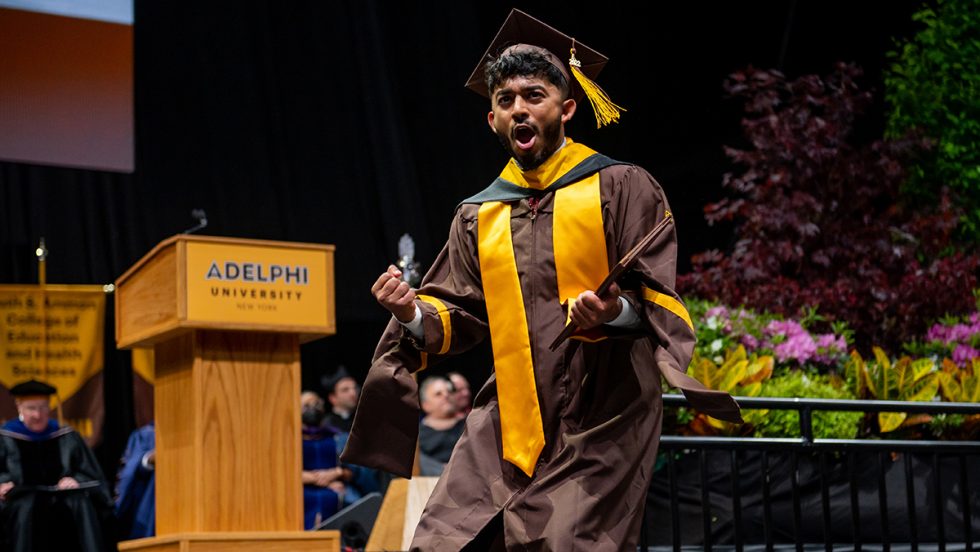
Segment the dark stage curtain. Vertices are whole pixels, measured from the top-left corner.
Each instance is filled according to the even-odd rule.
[[[100,283],[112,281],[158,242],[193,225],[190,210],[205,208],[210,223],[205,234],[336,244],[338,336],[303,347],[304,381],[310,388],[339,363],[362,376],[387,318],[367,292],[376,275],[395,258],[398,237],[407,231],[415,237],[419,261],[428,266],[443,243],[455,204],[489,184],[507,158],[485,125],[488,102],[461,87],[511,7],[502,3],[291,0],[287,2],[136,2],[135,56],[136,172],[128,175],[0,162],[0,283],[36,283],[36,265],[32,252],[41,235],[49,247],[48,278],[51,283]],[[612,60],[600,81],[615,100],[629,109],[619,126],[598,132],[586,105],[568,130],[571,136],[609,155],[643,165],[664,184],[679,224],[682,268],[691,252],[726,244],[727,237],[703,225],[701,205],[720,196],[720,176],[727,168],[720,145],[738,143],[738,108],[719,97],[723,76],[749,63],[768,68],[785,61],[787,73],[826,72],[837,58],[860,61],[876,79],[892,36],[909,26],[907,18],[917,2],[890,3],[886,14],[843,2],[800,1],[791,19],[785,2],[634,6],[561,1],[521,2],[519,7],[605,52]],[[111,470],[132,424],[127,355],[109,351],[106,369],[107,441],[100,456]],[[453,366],[467,371],[477,387],[490,373],[486,350]]]

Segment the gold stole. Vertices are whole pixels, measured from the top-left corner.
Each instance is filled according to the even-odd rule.
[[[534,375],[533,358],[524,303],[514,253],[511,231],[511,205],[504,202],[486,202],[481,205],[478,215],[478,239],[479,259],[493,350],[501,424],[503,458],[531,476],[545,441]],[[570,304],[582,291],[595,289],[608,272],[608,260],[602,216],[599,173],[595,173],[555,192],[553,223],[553,243],[559,297]],[[527,188],[545,189],[595,151],[570,141],[540,167],[531,171],[522,171],[512,159],[500,175],[503,179]]]

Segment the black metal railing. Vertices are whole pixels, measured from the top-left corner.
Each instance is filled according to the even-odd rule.
[[[737,397],[742,409],[793,410],[799,412],[799,438],[702,437],[665,435],[661,439],[661,459],[655,471],[640,540],[641,549],[668,550],[759,549],[832,550],[893,549],[919,550],[921,544],[936,550],[973,550],[980,526],[973,516],[980,513],[980,497],[969,479],[980,477],[980,441],[957,441],[858,439],[814,439],[813,416],[815,411],[890,412],[980,415],[980,403],[959,403],[837,400],[827,399]],[[666,407],[688,406],[681,395],[664,395]]]

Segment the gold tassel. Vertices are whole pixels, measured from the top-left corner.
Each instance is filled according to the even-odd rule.
[[[571,56],[569,62],[572,73],[587,96],[594,110],[598,128],[609,124],[618,122],[621,113],[627,110],[614,103],[604,91],[593,81],[588,78],[581,70],[581,63],[575,56],[576,51],[574,47],[570,50]]]

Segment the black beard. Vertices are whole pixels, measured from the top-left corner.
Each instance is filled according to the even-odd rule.
[[[507,153],[511,155],[517,162],[523,170],[532,170],[538,167],[548,159],[561,145],[561,135],[562,125],[560,119],[550,125],[542,127],[537,139],[544,141],[544,143],[552,145],[554,147],[546,147],[536,154],[532,153],[525,153],[516,147],[512,149],[511,142],[507,136],[496,133],[499,141]]]

